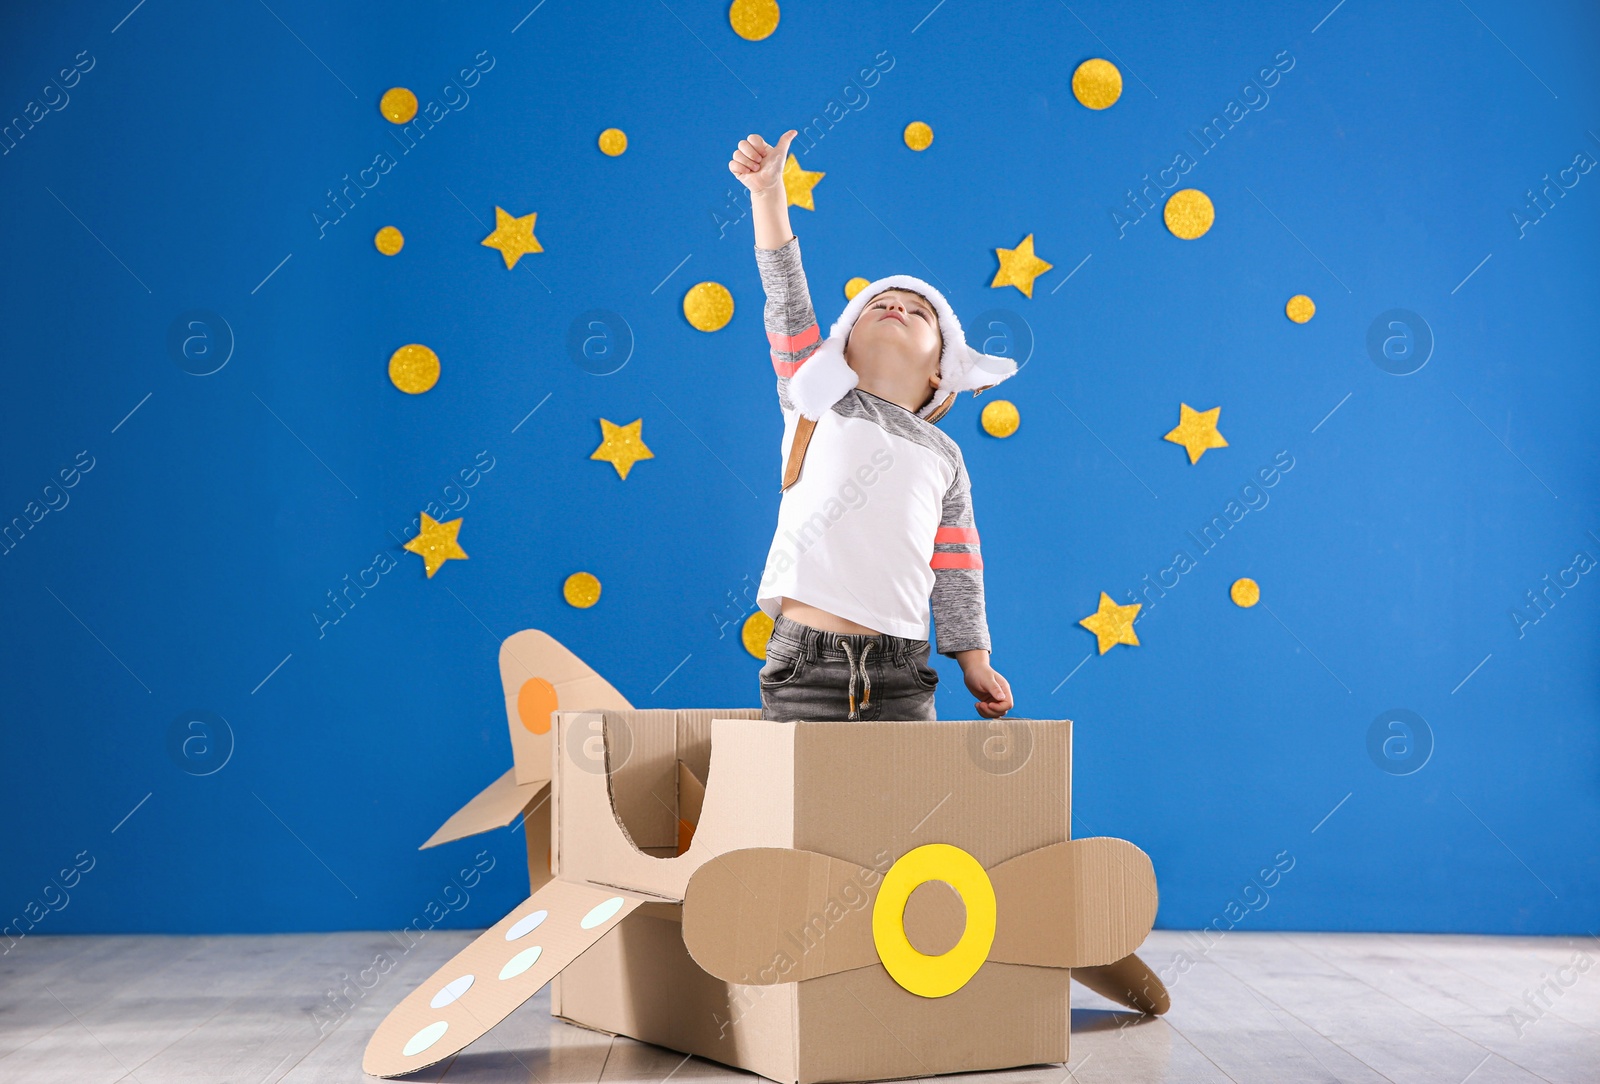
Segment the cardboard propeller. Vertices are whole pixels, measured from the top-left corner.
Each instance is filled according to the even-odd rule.
[[[901,987],[922,997],[944,997],[963,987],[987,961],[1073,969],[1073,976],[1109,998],[1153,1014],[1164,1012],[1170,1003],[1159,979],[1133,953],[1152,929],[1157,906],[1156,880],[1148,854],[1126,840],[1100,836],[1037,848],[986,870],[964,850],[947,844],[927,844],[904,853],[884,872],[811,851],[779,848],[750,848],[727,852],[703,863],[689,879],[683,907],[683,937],[690,954],[706,972],[732,983],[760,985],[794,982],[881,964]]]

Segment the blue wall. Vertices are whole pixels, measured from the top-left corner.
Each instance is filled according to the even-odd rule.
[[[1003,390],[1024,419],[1010,440],[986,437],[967,398],[946,419],[974,478],[997,667],[1013,683],[1019,716],[1075,719],[1077,832],[1135,839],[1157,863],[1164,927],[1569,933],[1593,930],[1600,903],[1599,583],[1595,358],[1600,171],[1558,173],[1600,149],[1595,7],[1571,1],[1534,17],[1502,0],[1391,11],[1358,4],[1016,5],[785,4],[777,33],[754,44],[731,33],[723,4],[365,5],[358,11],[292,0],[201,9],[122,2],[8,15],[0,109],[53,108],[0,159],[6,370],[0,520],[49,510],[1,558],[4,728],[0,916],[40,915],[34,933],[394,928],[415,920],[482,848],[497,862],[450,922],[488,925],[524,893],[519,828],[419,854],[417,843],[510,761],[495,659],[500,638],[536,626],[570,644],[640,706],[755,705],[757,667],[727,621],[748,610],[778,509],[779,432],[748,218],[728,207],[730,151],[748,131],[775,137],[840,103],[842,119],[799,158],[827,176],[795,220],[824,327],[838,314],[848,277],[911,273],[943,284],[955,308],[999,350],[1032,338],[1028,364]],[[1124,229],[1125,197],[1185,152],[1218,217],[1202,240],[1174,239],[1155,210]],[[463,560],[429,580],[400,544],[422,508],[464,499]],[[593,308],[618,313],[637,340],[626,367],[597,377],[568,357],[568,325]],[[1396,376],[1368,353],[1369,326],[1392,308],[1436,343],[1420,371]],[[423,142],[402,153],[377,99],[396,84],[449,111]],[[591,459],[601,419],[643,422],[652,451],[626,481]],[[1099,655],[1077,619],[1143,589],[1138,645]],[[543,249],[510,270],[479,244],[498,205],[536,219]],[[191,375],[168,347],[171,328],[195,310],[233,353],[213,375]],[[995,254],[1030,234],[1053,267],[1033,293],[991,289]],[[427,395],[404,396],[385,379],[388,354],[409,341],[433,346],[445,369]],[[1193,465],[1169,442],[1180,404],[1221,408],[1222,447]],[[1121,61],[1123,97],[1102,113],[1074,102],[1071,71],[1094,55]],[[708,336],[681,317],[683,291],[708,278],[733,291],[733,322]],[[326,194],[382,152],[397,162],[331,226]],[[382,555],[398,562],[335,624],[327,596]],[[595,608],[568,607],[561,581],[584,568],[605,585]],[[957,670],[942,658],[941,716],[972,716]],[[1233,102],[1248,113],[1210,150],[1189,136]],[[1384,748],[1382,713],[1398,707],[1426,721]],[[1238,519],[1208,551],[1188,535],[1219,514]],[[1241,575],[1260,581],[1263,604],[1239,609],[1227,589]],[[910,153],[899,134],[919,118],[935,129],[931,150]],[[85,67],[65,99],[41,88],[76,60]],[[371,241],[389,223],[408,239],[390,260]],[[1297,292],[1319,306],[1303,327],[1282,314]],[[594,144],[613,125],[631,141],[619,159]],[[1519,227],[1547,174],[1553,207]],[[1285,70],[1265,94],[1243,86],[1276,61]],[[867,92],[843,88],[876,59],[882,76]],[[214,715],[182,745],[189,712]],[[444,89],[476,62],[476,86]]]

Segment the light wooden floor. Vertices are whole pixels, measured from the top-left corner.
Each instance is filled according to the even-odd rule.
[[[1072,1061],[1068,1064],[951,1077],[952,1084],[1097,1084],[1101,1082],[1394,1082],[1398,1084],[1600,1083],[1600,943],[1584,938],[1485,938],[1461,936],[1229,933],[1200,955],[1187,934],[1157,930],[1140,953],[1160,971],[1185,947],[1199,962],[1172,983],[1173,1009],[1162,1019],[1146,1019],[1118,1010],[1081,987],[1074,987]],[[431,933],[334,1025],[320,1028],[313,1011],[328,1003],[324,991],[399,947],[382,933],[221,937],[29,937],[0,960],[0,1081],[82,1084],[189,1082],[248,1084],[364,1081],[360,1054],[386,1010],[472,938],[471,932]],[[565,1084],[762,1079],[668,1051],[552,1021],[547,989],[466,1052],[411,1080]],[[1533,991],[1546,980],[1546,1006]]]

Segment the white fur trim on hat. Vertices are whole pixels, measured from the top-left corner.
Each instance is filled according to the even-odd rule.
[[[927,404],[915,412],[925,420],[959,392],[970,390],[975,393],[1004,381],[1018,370],[1014,359],[982,353],[967,344],[962,326],[944,296],[925,281],[908,275],[893,275],[871,282],[854,296],[831,327],[827,339],[800,366],[788,384],[791,398],[801,415],[818,421],[836,402],[858,384],[858,375],[846,362],[843,345],[855,323],[873,297],[888,289],[910,290],[922,295],[935,307],[943,344],[939,370],[940,387]]]

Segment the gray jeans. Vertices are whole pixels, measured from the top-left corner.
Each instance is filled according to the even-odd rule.
[[[817,629],[780,615],[776,619],[759,679],[762,705],[761,718],[774,721],[935,720],[935,692],[939,677],[929,663],[930,642],[888,635],[841,634]]]

